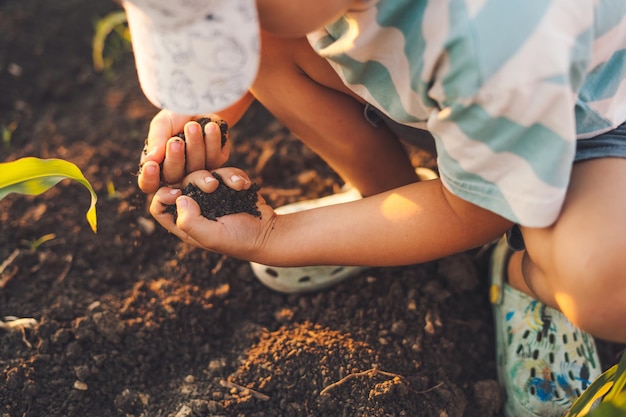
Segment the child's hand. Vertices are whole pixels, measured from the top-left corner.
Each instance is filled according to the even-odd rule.
[[[153,216],[163,227],[183,241],[197,247],[242,259],[249,260],[257,258],[264,247],[270,235],[277,216],[260,195],[257,206],[262,216],[257,217],[247,213],[238,213],[218,217],[216,221],[210,220],[202,216],[199,205],[192,198],[182,195],[180,188],[162,187],[155,194],[151,203],[150,211]],[[225,184],[234,190],[248,190],[252,184],[247,175],[238,168],[222,168],[214,171],[222,177]],[[183,187],[190,183],[209,193],[215,191],[219,184],[209,171],[201,170],[190,174],[183,180]],[[173,215],[166,211],[166,206],[176,204],[178,217],[175,224]]]
[[[138,184],[141,190],[146,193],[153,193],[158,189],[162,182],[169,185],[179,185],[186,174],[198,170],[219,168],[227,161],[229,154],[229,146],[228,141],[222,148],[220,127],[215,123],[210,123],[205,126],[204,137],[200,125],[194,121],[194,117],[179,115],[167,110],[162,110],[155,116],[151,122],[145,148],[142,154],[140,164],[141,168],[138,179]],[[186,141],[176,136],[179,132],[184,132]],[[211,118],[217,120],[220,118],[215,116]]]

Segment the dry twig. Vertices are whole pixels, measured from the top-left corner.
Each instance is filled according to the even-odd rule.
[[[8,265],[10,265],[17,256],[19,255],[20,249],[15,249],[7,259],[0,264],[0,274],[2,274]]]
[[[73,260],[73,258],[72,254],[69,254],[64,257],[64,260],[66,263],[63,269],[57,278],[57,283],[59,283],[63,281],[69,272],[71,268]]]
[[[215,266],[211,271],[211,274],[214,275],[222,268],[224,262],[227,258],[227,256],[223,255],[218,261]]]
[[[6,277],[2,277],[2,276],[7,267],[11,264],[20,253],[20,249],[15,249],[0,265],[0,289],[4,288],[7,283],[15,274],[17,270],[16,269],[11,273],[7,273]]]
[[[404,377],[400,375],[384,371],[374,368],[368,370],[360,372],[354,373],[348,375],[336,382],[329,385],[320,391],[319,395],[324,395],[329,393],[329,391],[343,384],[352,379],[365,376],[372,377],[378,375],[383,375],[391,378],[395,378],[397,377],[404,381],[408,383]]]
[[[341,385],[352,379],[365,376],[372,377],[377,375],[381,375],[386,376],[392,378],[400,378],[405,384],[410,385],[406,378],[401,375],[373,368],[368,370],[360,372],[350,374],[341,379],[340,380],[329,385],[320,391],[319,395],[325,395],[329,394],[332,389],[336,388]],[[435,389],[439,388],[444,383],[440,381],[440,383],[426,390],[422,391],[418,391],[410,390],[418,394],[424,394]]]
[[[27,318],[5,317],[5,321],[0,320],[0,329],[7,331],[19,331],[22,335],[22,341],[30,348],[32,348],[32,344],[26,339],[25,329],[30,329],[35,327],[38,325],[37,321],[33,318]]]
[[[221,380],[220,385],[227,388],[234,388],[241,392],[246,391],[252,396],[256,398],[265,401],[271,400],[269,396],[260,392],[238,384],[225,380]]]

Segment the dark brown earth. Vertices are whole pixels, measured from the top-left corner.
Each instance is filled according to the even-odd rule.
[[[92,68],[90,43],[96,21],[119,6],[109,0],[0,1],[0,127],[5,133],[0,148],[0,162],[27,156],[66,158],[79,166],[97,190],[99,230],[93,235],[85,219],[90,195],[78,183],[64,182],[37,198],[13,195],[0,202],[0,317],[32,318],[33,328],[0,332],[0,416],[384,416],[481,417],[498,416],[501,400],[496,383],[492,325],[484,270],[487,251],[477,250],[417,266],[371,269],[332,289],[307,295],[281,295],[266,288],[254,278],[248,263],[186,247],[154,222],[146,210],[147,198],[137,190],[135,172],[150,118],[157,112],[140,93],[129,50],[108,50],[115,63],[111,70],[99,74]],[[262,187],[262,195],[275,206],[336,192],[342,185],[336,175],[315,155],[303,147],[260,106],[254,106],[241,124],[231,129],[232,155],[228,164],[242,168]],[[600,350],[607,366],[616,362],[622,346],[600,342]],[[433,167],[433,160],[412,149],[414,163]],[[51,233],[56,237],[38,246],[38,240]]]
[[[224,182],[222,178],[216,171],[211,174],[217,179],[219,184],[216,190],[209,193],[203,191],[193,184],[189,184],[182,189],[182,194],[190,197],[199,204],[201,213],[206,218],[215,221],[219,217],[231,214],[242,213],[247,213],[257,217],[261,217],[261,212],[257,209],[259,187],[255,182],[248,189],[242,190],[235,190],[227,186]],[[166,206],[164,211],[173,215],[175,222],[178,214],[175,205]]]

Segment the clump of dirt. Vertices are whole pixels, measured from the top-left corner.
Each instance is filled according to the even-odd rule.
[[[201,210],[201,214],[208,219],[215,221],[222,216],[244,212],[260,218],[261,214],[257,207],[259,186],[254,182],[248,190],[235,190],[227,186],[224,182],[222,177],[217,172],[212,172],[213,177],[217,179],[219,183],[218,187],[214,192],[208,193],[203,191],[193,184],[189,184],[182,190],[182,194],[193,198],[199,205]],[[166,206],[165,212],[169,213],[174,215],[174,221],[177,217],[177,210],[175,205]]]
[[[225,408],[244,411],[246,403],[241,401],[241,392],[250,397],[249,402],[274,402],[287,415],[352,415],[383,416],[388,415],[388,402],[399,404],[407,410],[411,409],[411,396],[417,392],[404,376],[381,370],[377,353],[368,343],[355,340],[350,335],[306,321],[302,323],[284,326],[273,332],[264,331],[259,342],[248,351],[246,359],[236,371],[228,377],[227,383],[239,393],[237,399],[226,400],[222,403]],[[286,392],[290,397],[301,401],[287,401]]]

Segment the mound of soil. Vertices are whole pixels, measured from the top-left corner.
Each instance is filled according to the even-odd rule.
[[[189,184],[182,190],[182,194],[190,197],[199,204],[202,215],[208,219],[215,221],[218,217],[238,213],[246,213],[260,218],[261,213],[257,208],[259,186],[254,183],[247,190],[235,190],[227,186],[224,182],[221,176],[217,173],[213,171],[212,175],[218,180],[219,184],[215,191],[208,193],[201,190],[193,184]],[[177,214],[176,205],[167,206],[165,211],[174,215],[176,221]]]
[[[282,295],[260,285],[246,262],[186,247],[154,222],[147,211],[147,197],[138,191],[135,173],[150,119],[156,112],[140,92],[130,52],[114,40],[108,56],[117,58],[111,70],[96,74],[91,63],[91,43],[95,22],[120,6],[109,0],[71,0],[0,2],[0,130],[0,162],[29,156],[65,158],[79,165],[98,193],[99,232],[93,235],[84,217],[90,196],[81,185],[66,181],[37,197],[11,195],[0,202],[0,320],[31,319],[13,322],[13,330],[0,330],[0,413],[1,417],[33,416],[238,416],[370,416],[479,417],[500,416],[501,397],[496,383],[493,330],[484,271],[486,251],[472,251],[425,264],[399,268],[373,268],[330,290],[304,295]],[[233,151],[229,165],[243,168],[260,187],[264,198],[275,207],[295,201],[330,194],[341,189],[341,180],[315,155],[303,147],[258,104],[229,135]],[[615,362],[623,346],[599,343],[606,366]],[[427,154],[411,149],[415,165],[435,166]]]

